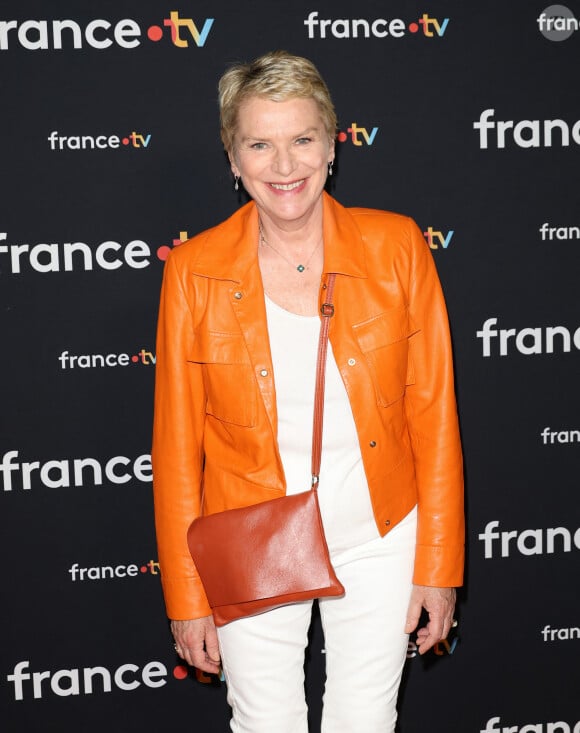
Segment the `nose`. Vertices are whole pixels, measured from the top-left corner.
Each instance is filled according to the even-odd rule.
[[[273,165],[274,172],[286,177],[290,175],[296,169],[296,163],[292,154],[291,150],[285,148],[281,148],[276,151],[276,156]]]

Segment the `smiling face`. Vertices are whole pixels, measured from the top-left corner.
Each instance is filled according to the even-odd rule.
[[[233,149],[229,155],[233,174],[241,177],[245,188],[257,205],[261,218],[283,230],[294,230],[306,225],[314,214],[320,213],[322,208],[322,194],[328,171],[328,163],[334,159],[334,141],[330,139],[325,127],[316,101],[310,98],[293,98],[279,102],[256,96],[248,99],[240,106]]]

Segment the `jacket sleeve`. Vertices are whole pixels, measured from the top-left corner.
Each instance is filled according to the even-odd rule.
[[[414,459],[418,492],[418,523],[414,583],[428,586],[449,587],[462,585],[464,557],[464,521],[462,457],[454,387],[451,343],[446,307],[432,255],[418,227],[412,221],[409,237],[410,256],[409,305],[411,319],[418,330],[410,339],[410,357],[414,374],[414,382],[406,388],[405,407]]]
[[[203,436],[206,398],[200,364],[190,362],[194,337],[192,310],[193,289],[187,280],[188,274],[177,249],[170,254],[165,266],[158,321],[153,447],[152,451],[155,519],[162,583],[168,616],[173,619],[191,619],[209,615],[211,611],[200,580],[188,550],[186,537],[189,524],[200,512],[203,463]]]

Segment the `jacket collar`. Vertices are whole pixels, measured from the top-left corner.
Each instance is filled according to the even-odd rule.
[[[328,194],[324,193],[323,198],[324,268],[324,272],[333,272],[356,277],[367,278],[367,271],[364,240],[352,214]]]
[[[258,210],[253,200],[242,207],[224,222],[208,231],[204,243],[193,266],[194,273],[211,278],[242,282],[249,269],[257,264],[258,222]],[[349,211],[324,191],[323,203],[324,272],[334,272],[356,277],[367,278],[367,272],[364,242],[361,233]]]

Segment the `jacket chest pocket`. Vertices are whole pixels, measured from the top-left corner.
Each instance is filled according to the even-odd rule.
[[[206,413],[224,422],[246,427],[255,426],[257,419],[257,400],[254,376],[245,343],[241,335],[209,331],[196,333],[194,342],[188,361],[201,365],[205,390],[207,395]]]
[[[375,387],[378,403],[385,407],[391,405],[403,396],[407,385],[414,383],[414,372],[409,353],[409,338],[420,329],[413,327],[407,307],[402,307],[384,312],[362,323],[353,326],[355,336],[368,365]]]

